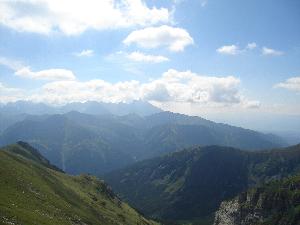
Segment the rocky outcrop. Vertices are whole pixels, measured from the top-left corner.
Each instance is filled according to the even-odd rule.
[[[252,225],[263,221],[262,216],[263,218],[263,210],[261,206],[262,199],[259,193],[252,194],[248,193],[243,193],[236,198],[230,201],[226,201],[221,203],[220,209],[216,212],[215,217],[215,225]],[[253,207],[244,207],[251,205]]]
[[[300,225],[300,176],[294,177],[284,181],[276,182],[257,188],[252,189],[239,195],[233,199],[229,201],[222,202],[220,208],[215,214],[215,220],[214,225],[257,225],[261,224],[268,225],[266,224],[275,225]]]

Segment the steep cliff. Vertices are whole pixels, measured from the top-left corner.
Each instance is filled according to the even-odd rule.
[[[215,220],[214,225],[296,225],[300,224],[300,175],[298,175],[284,180],[270,183],[257,188],[251,189],[239,195],[232,200],[223,202],[215,215]]]

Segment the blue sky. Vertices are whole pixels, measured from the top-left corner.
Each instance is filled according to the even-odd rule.
[[[234,0],[221,1],[213,0],[178,0],[174,1],[160,0],[133,0],[77,1],[77,5],[72,1],[41,0],[37,1],[22,0],[16,1],[2,0],[0,6],[0,102],[28,100],[45,102],[51,104],[63,104],[68,102],[93,100],[116,102],[128,102],[139,99],[149,101],[158,106],[168,110],[220,119],[220,114],[228,117],[238,112],[247,115],[263,115],[267,113],[287,115],[300,115],[300,2],[296,0],[250,0],[246,1]]]

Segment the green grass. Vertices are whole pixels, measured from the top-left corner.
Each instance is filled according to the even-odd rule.
[[[99,224],[103,225],[108,224],[131,224],[157,224],[146,219],[125,203],[121,202],[103,182],[93,177],[85,175],[77,176],[70,176],[61,172],[46,167],[37,159],[31,155],[20,145],[11,145],[0,152],[0,224],[51,225],[81,225],[90,224],[95,225]]]

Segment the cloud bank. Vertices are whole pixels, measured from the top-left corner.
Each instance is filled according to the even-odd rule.
[[[171,69],[161,75],[161,77],[143,83],[135,80],[112,83],[98,79],[88,81],[68,80],[60,80],[47,83],[27,96],[20,97],[16,96],[14,100],[29,100],[37,102],[46,102],[52,104],[63,104],[71,102],[97,101],[108,102],[129,102],[135,100],[140,100],[160,102],[172,102],[198,104],[205,106],[213,106],[224,107],[239,106],[247,108],[254,108],[259,106],[259,102],[255,101],[251,101],[241,94],[240,85],[240,80],[233,76],[225,76],[221,77],[201,75],[188,71],[179,71]]]

